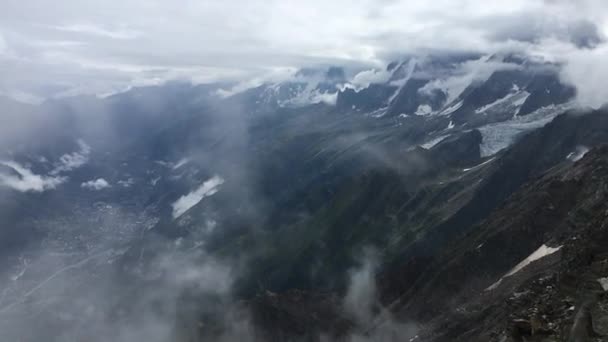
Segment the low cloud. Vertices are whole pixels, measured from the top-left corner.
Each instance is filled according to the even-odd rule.
[[[97,191],[111,187],[111,186],[105,179],[101,178],[97,179],[88,181],[81,184],[81,187],[84,188]]]
[[[180,248],[171,241],[160,238],[159,244],[168,247],[142,261],[128,264],[133,272],[127,275],[116,268],[125,250],[116,248],[100,251],[92,250],[75,259],[74,253],[61,253],[53,247],[47,250],[41,250],[28,254],[28,262],[19,268],[19,276],[7,283],[4,277],[0,277],[0,284],[9,291],[9,296],[0,295],[0,337],[3,341],[24,340],[40,341],[52,336],[61,341],[113,341],[122,342],[145,341],[155,342],[178,341],[189,341],[202,331],[211,335],[208,340],[229,342],[254,340],[247,310],[242,310],[230,292],[235,277],[233,265],[205,254],[201,249]],[[80,225],[67,228],[80,230]],[[117,220],[116,226],[126,222]],[[115,279],[116,272],[122,276]],[[136,291],[136,295],[131,294],[132,289]]]
[[[87,24],[71,24],[73,25],[57,26],[52,27],[53,29],[66,32],[73,32],[71,33],[90,35],[103,37],[108,38],[126,40],[136,38],[142,34],[134,30],[124,29],[119,29],[113,30],[98,26]]]
[[[232,0],[215,3],[189,2],[177,8],[171,4],[155,1],[144,4],[139,1],[127,0],[111,7],[103,6],[92,0],[55,2],[52,11],[39,11],[48,5],[42,0],[24,2],[8,1],[0,5],[0,48],[1,68],[0,92],[28,94],[38,97],[80,93],[109,93],[136,84],[155,84],[175,78],[200,81],[226,80],[243,81],[279,70],[319,65],[358,65],[377,66],[397,56],[425,51],[463,51],[492,52],[516,43],[531,48],[548,39],[560,40],[580,49],[592,49],[602,44],[606,33],[608,6],[603,0],[531,0],[497,1],[443,0],[430,2],[380,1],[365,0],[354,3],[344,0],[330,2],[317,0],[295,4],[274,0],[262,3]],[[223,21],[227,13],[235,20]],[[333,20],[337,12],[342,20]]]
[[[605,62],[608,58],[608,46],[605,45],[590,51],[582,51],[578,50],[572,51],[567,51],[563,54],[561,59],[565,61],[561,72],[562,80],[575,86],[577,90],[577,101],[582,105],[598,108],[608,102],[608,89],[605,85],[608,78],[608,67]]]
[[[356,321],[362,324],[368,324],[373,317],[374,307],[378,305],[376,295],[375,273],[378,265],[378,260],[373,251],[367,251],[360,267],[351,271],[349,286],[344,301],[344,305],[346,312],[355,317]]]
[[[351,82],[349,82],[349,86],[351,86],[356,90],[367,88],[370,84],[377,83],[385,83],[391,78],[392,72],[385,69],[371,69],[362,71],[355,75]]]
[[[364,252],[360,261],[360,266],[350,271],[350,279],[347,292],[344,298],[343,305],[346,313],[352,317],[357,324],[356,330],[348,339],[349,342],[367,342],[384,341],[388,342],[407,341],[415,337],[418,330],[416,324],[399,321],[395,319],[390,311],[379,303],[376,282],[376,274],[379,264],[379,258],[377,254],[374,250],[369,249]]]
[[[448,75],[444,78],[440,78],[425,85],[420,91],[425,93],[432,94],[434,90],[442,90],[447,96],[447,104],[449,104],[460,96],[469,85],[486,81],[494,72],[502,70],[510,70],[519,68],[518,65],[488,60],[490,56],[485,56],[479,59],[465,62],[460,64],[457,70],[452,74]]]
[[[5,167],[0,169],[0,185],[22,192],[42,192],[46,190],[54,189],[65,181],[66,177],[53,177],[34,174],[31,170],[13,161],[0,161],[0,165]]]
[[[65,172],[71,171],[80,167],[87,163],[89,159],[89,155],[91,151],[90,146],[86,144],[83,140],[78,140],[79,151],[68,154],[65,154],[60,157],[59,161],[56,165],[55,170],[51,171],[51,175],[56,175]]]

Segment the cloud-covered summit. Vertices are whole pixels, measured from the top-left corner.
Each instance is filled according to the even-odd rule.
[[[41,0],[27,1],[6,0],[0,6],[0,71],[3,75],[0,85],[0,92],[13,96],[47,97],[85,93],[105,94],[119,91],[133,85],[156,84],[173,79],[207,82],[220,79],[239,81],[284,69],[318,65],[379,65],[406,53],[425,51],[469,51],[488,52],[509,48],[531,51],[539,50],[565,60],[579,53],[589,53],[602,48],[607,29],[608,5],[599,0],[518,0],[510,1],[440,0],[431,2],[387,0],[285,2],[277,0],[255,1],[231,0],[219,2],[185,1],[181,2],[128,0],[111,3],[88,0],[80,1],[60,0],[51,4]]]

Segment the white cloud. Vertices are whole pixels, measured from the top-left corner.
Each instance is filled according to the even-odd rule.
[[[64,177],[49,177],[35,174],[29,169],[13,161],[0,161],[0,165],[8,168],[11,170],[0,170],[0,185],[22,192],[42,192],[46,190],[54,189],[67,179]]]
[[[261,75],[272,70],[319,64],[341,64],[363,63],[376,66],[387,59],[404,53],[428,50],[460,50],[491,51],[515,42],[525,45],[536,45],[546,37],[573,42],[596,30],[603,35],[608,29],[608,4],[599,0],[515,0],[511,1],[439,0],[430,2],[397,0],[328,1],[314,0],[296,3],[277,0],[258,1],[232,0],[217,2],[187,0],[179,5],[164,1],[123,0],[108,6],[93,0],[72,1],[60,0],[49,6],[45,0],[20,1],[8,0],[0,4],[0,29],[5,43],[0,43],[0,51],[11,51],[9,58],[2,54],[0,88],[16,88],[27,93],[41,84],[57,85],[75,92],[109,93],[136,83],[144,84],[176,78],[211,81],[219,78],[237,80]]]
[[[356,342],[393,341],[397,335],[403,341],[412,341],[418,330],[417,325],[412,323],[403,323],[396,321],[389,310],[381,306],[378,297],[376,282],[376,274],[378,267],[378,260],[375,252],[368,250],[364,254],[360,267],[351,270],[346,296],[343,299],[343,307],[346,314],[355,319],[357,326],[352,334],[345,341]]]
[[[447,99],[446,103],[450,104],[459,97],[468,86],[475,83],[486,81],[495,71],[518,68],[517,65],[499,62],[488,61],[488,55],[477,60],[467,61],[461,64],[457,71],[456,75],[451,75],[442,79],[438,79],[427,84],[419,91],[431,93],[437,88],[447,94]]]
[[[101,27],[93,25],[87,24],[73,24],[71,25],[59,26],[51,27],[57,30],[69,32],[79,33],[109,38],[116,39],[121,39],[125,40],[132,39],[136,38],[142,34],[139,32],[127,29],[111,30]]]
[[[102,178],[98,178],[98,179],[85,182],[81,184],[81,187],[84,188],[97,191],[111,187],[111,186],[106,180]]]
[[[370,252],[364,259],[360,268],[351,271],[347,292],[344,301],[344,305],[346,312],[356,318],[359,323],[372,321],[374,305],[377,304],[376,291],[375,274],[377,267],[377,260]]]
[[[217,93],[221,98],[226,98],[250,89],[255,88],[267,83],[277,83],[295,79],[297,69],[293,68],[275,68],[267,71],[260,75],[242,80],[235,85],[228,89],[219,89]]]
[[[577,88],[577,99],[580,104],[592,107],[597,108],[608,102],[608,89],[605,85],[608,78],[608,67],[605,62],[608,58],[608,46],[603,46],[599,48],[591,51],[572,51],[563,55],[560,59],[565,60],[565,64],[562,70],[562,79],[573,85]]]
[[[379,69],[371,69],[362,71],[355,75],[355,76],[351,82],[349,82],[349,86],[351,86],[356,90],[367,88],[370,84],[375,83],[384,83],[388,81],[392,74],[392,72],[390,72],[385,69],[377,70]]]
[[[7,44],[4,38],[0,32],[0,56],[6,53],[8,49]]]
[[[335,105],[337,102],[338,93],[337,92],[331,93],[326,92],[324,93],[317,90],[312,92],[309,98],[309,103],[324,103],[330,105]]]
[[[195,261],[190,259],[190,255],[171,255],[163,256],[158,262],[157,266],[166,276],[172,287],[178,288],[189,287],[195,288],[202,293],[211,294],[228,295],[233,281],[233,273],[231,267],[216,260],[208,256],[203,263],[195,263]]]
[[[89,159],[89,155],[91,151],[90,146],[86,144],[83,140],[78,140],[79,151],[68,154],[61,155],[59,162],[53,171],[51,171],[51,175],[56,175],[60,173],[70,171],[80,167],[87,163]]]
[[[210,196],[214,194],[219,190],[219,186],[224,183],[224,179],[218,176],[214,176],[208,180],[203,183],[200,187],[186,195],[180,197],[177,201],[172,204],[173,210],[173,218],[177,218],[183,214],[198,203],[204,198]]]

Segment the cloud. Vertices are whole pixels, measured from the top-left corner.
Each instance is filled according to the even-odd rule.
[[[564,15],[551,11],[551,7],[542,10],[553,12],[551,16],[544,13],[531,12],[517,13],[488,18],[484,18],[473,24],[474,26],[491,27],[492,29],[488,31],[487,36],[491,41],[501,42],[511,40],[530,43],[539,43],[543,40],[548,39],[554,39],[571,43],[575,46],[581,48],[591,48],[601,43],[604,39],[604,35],[596,24],[587,18],[581,18],[574,16]]]
[[[564,65],[561,71],[562,80],[575,86],[577,90],[577,101],[583,105],[598,108],[608,102],[608,88],[606,88],[605,83],[608,76],[608,67],[605,63],[608,58],[608,46],[602,46],[591,51],[571,50],[564,51],[560,58]]]
[[[42,192],[46,190],[54,189],[67,179],[64,177],[48,177],[35,174],[29,169],[13,161],[0,161],[0,165],[6,167],[7,169],[0,168],[0,185],[22,192]]]
[[[51,175],[56,175],[63,172],[71,171],[82,166],[88,162],[89,156],[91,150],[90,146],[86,144],[83,140],[78,140],[79,151],[69,154],[65,154],[61,156],[59,161],[53,171],[51,171]]]
[[[393,73],[385,69],[371,69],[362,71],[355,75],[351,82],[349,82],[349,86],[353,87],[357,90],[367,88],[370,84],[375,83],[386,83],[390,78]]]
[[[44,97],[56,95],[39,89],[36,85],[51,84],[71,93],[110,93],[134,84],[146,84],[174,79],[192,79],[206,82],[219,79],[240,80],[255,78],[281,68],[297,68],[309,65],[379,65],[394,57],[426,50],[444,51],[457,50],[491,51],[512,44],[537,45],[549,38],[570,43],[575,47],[592,48],[602,43],[606,30],[608,6],[605,2],[592,0],[571,1],[527,0],[502,1],[442,0],[427,2],[362,0],[355,2],[343,0],[329,1],[315,0],[297,3],[274,0],[259,2],[232,0],[217,2],[186,1],[177,7],[171,2],[124,0],[107,7],[93,0],[74,1],[62,0],[54,2],[51,9],[44,0],[22,2],[10,0],[0,4],[0,55],[1,91],[16,90]]]
[[[7,53],[7,48],[8,50],[7,44],[3,36],[0,33],[0,56],[6,53]]]
[[[446,103],[450,103],[459,97],[466,88],[472,84],[486,81],[494,72],[502,70],[516,69],[520,67],[518,65],[500,62],[496,62],[488,60],[489,56],[485,56],[479,59],[465,62],[460,64],[455,75],[451,75],[433,81],[424,86],[420,91],[432,94],[434,90],[438,89],[442,91],[447,95],[447,99]]]
[[[373,319],[373,315],[374,306],[377,305],[376,291],[375,274],[378,263],[377,258],[372,251],[367,251],[360,267],[351,271],[349,285],[344,301],[345,311],[356,318],[357,322],[361,324],[368,324]]]
[[[217,93],[220,97],[225,98],[229,97],[238,93],[270,83],[278,83],[288,81],[296,81],[296,75],[298,70],[295,68],[276,68],[255,77],[249,78],[242,80],[228,89],[219,89]]]
[[[217,259],[196,248],[179,248],[173,241],[157,236],[160,245],[168,248],[160,248],[142,262],[120,264],[116,261],[124,255],[124,248],[116,246],[107,249],[97,242],[95,248],[64,253],[65,243],[54,244],[24,253],[28,257],[15,268],[14,280],[0,279],[4,292],[0,301],[0,337],[1,341],[27,340],[40,341],[51,335],[62,341],[112,341],[125,342],[142,341],[159,342],[192,340],[185,337],[200,333],[203,322],[214,329],[203,329],[214,336],[206,340],[231,342],[252,340],[253,332],[249,322],[248,312],[242,311],[230,292],[236,275],[233,265],[223,260]],[[132,223],[128,211],[117,217],[97,216],[96,226],[108,219],[107,227],[123,227]],[[90,222],[87,214],[73,220],[61,220],[62,228],[69,232],[82,232],[82,226]],[[145,269],[146,273],[124,273],[123,267]],[[30,329],[33,323],[38,329]]]
[[[83,34],[98,36],[108,38],[125,40],[137,38],[141,33],[131,30],[126,29],[118,30],[111,30],[101,27],[93,25],[83,24],[71,24],[73,25],[59,26],[55,26],[51,28],[61,31]]]
[[[197,263],[198,254],[195,251],[190,253],[170,253],[161,256],[154,266],[158,271],[162,272],[166,282],[173,288],[190,288],[195,287],[198,292],[224,296],[229,295],[234,279],[233,268],[229,265],[206,255],[203,263]]]
[[[101,178],[97,179],[88,181],[81,184],[81,187],[84,188],[97,191],[111,187],[111,186],[105,179]]]
[[[376,284],[376,274],[379,264],[378,256],[375,251],[368,249],[363,254],[359,267],[351,270],[347,292],[343,300],[343,305],[345,313],[351,316],[358,325],[352,335],[348,339],[349,342],[398,341],[407,341],[415,337],[418,330],[417,324],[396,321],[388,309],[381,306],[377,296],[378,296]]]
[[[0,165],[5,167],[0,169],[0,184],[18,191],[25,192],[40,192],[54,189],[59,185],[66,181],[68,177],[58,176],[62,173],[68,172],[80,167],[85,164],[88,160],[91,149],[83,140],[78,140],[79,151],[62,155],[56,164],[54,169],[50,172],[48,176],[35,174],[33,171],[13,161],[0,161]],[[104,184],[87,182],[83,183],[83,187],[87,186],[98,187]]]

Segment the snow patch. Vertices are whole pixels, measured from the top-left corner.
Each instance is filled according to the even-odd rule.
[[[484,114],[514,112],[513,117],[517,117],[522,106],[531,94],[526,91],[513,91],[505,96],[491,103],[481,107],[475,110],[475,114]]]
[[[482,163],[477,165],[470,168],[466,168],[462,170],[462,172],[466,172],[477,169],[495,160],[495,157],[494,157]]]
[[[180,197],[177,201],[172,204],[173,212],[172,214],[174,219],[179,217],[183,214],[188,210],[197,204],[204,198],[212,195],[219,191],[219,186],[224,183],[224,179],[218,176],[214,176],[203,183],[200,187],[186,195]]]
[[[175,164],[172,167],[173,170],[176,170],[188,163],[190,162],[189,158],[182,158]]]
[[[463,106],[463,101],[459,101],[461,102],[456,103],[445,109],[438,115],[441,115],[446,116],[451,114],[455,112]]]
[[[516,117],[519,115],[521,108],[523,105],[527,100],[531,94],[527,92],[524,92],[525,96],[523,96],[519,98],[515,101],[513,102],[513,106],[515,106],[517,108],[514,114],[514,117]]]
[[[571,107],[571,103],[557,106],[552,105],[542,108],[530,114],[521,117],[519,116],[507,121],[491,124],[478,128],[482,135],[481,156],[485,157],[493,155],[512,144],[520,134],[542,127],[551,121],[559,114]]]
[[[560,250],[563,246],[554,247],[550,247],[544,244],[542,246],[521,262],[515,266],[512,270],[507,273],[503,278],[510,276],[518,272],[525,267],[531,263],[542,258],[555,253]]]
[[[371,112],[368,115],[374,118],[380,118],[386,115],[388,111],[386,106],[382,108],[378,109]]]
[[[420,147],[421,147],[428,150],[429,149],[430,149],[444,140],[448,137],[449,137],[449,135],[445,135],[436,138],[425,143],[420,145]]]
[[[417,60],[413,58],[408,63],[408,67],[406,76],[402,79],[393,81],[390,84],[394,86],[399,86],[396,90],[391,96],[388,101],[389,105],[393,103],[393,102],[397,97],[400,93],[402,89],[405,85],[411,78],[413,74],[417,64]]]
[[[491,103],[481,107],[475,110],[475,113],[479,114],[485,112],[490,109],[500,105],[507,104],[515,97],[519,97],[517,103],[521,102],[520,107],[523,103],[521,100],[518,95],[522,94],[521,98],[526,98],[525,94],[521,93],[510,93],[505,96]]]
[[[565,158],[573,162],[580,161],[578,160],[582,159],[589,150],[589,148],[585,146],[580,145],[576,147],[575,151],[572,152]]]
[[[529,256],[522,261],[518,264],[511,270],[502,277],[495,283],[486,289],[486,291],[495,289],[502,283],[503,279],[513,275],[521,270],[533,262],[553,254],[561,249],[563,246],[554,247],[550,247],[544,244],[541,246]]]

